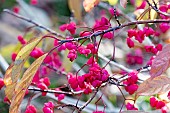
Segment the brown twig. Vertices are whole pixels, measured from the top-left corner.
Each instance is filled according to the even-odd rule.
[[[93,100],[96,95],[98,91],[98,90],[97,88],[91,98],[89,98],[89,99],[84,105],[79,108],[80,113],[92,100]]]
[[[52,34],[58,37],[66,37],[64,35],[60,34],[55,31],[40,24],[30,19],[20,15],[11,11],[7,9],[4,9],[3,11],[14,16],[18,18],[26,21],[33,24],[38,27],[43,29]]]

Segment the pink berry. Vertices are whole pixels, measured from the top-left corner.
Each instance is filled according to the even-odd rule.
[[[74,50],[70,50],[68,54],[67,58],[69,58],[71,62],[77,58],[77,52]]]
[[[43,83],[38,83],[37,86],[39,88],[42,90],[48,89],[48,87]],[[46,96],[47,92],[42,92],[42,96]]]
[[[129,92],[130,95],[134,94],[134,92],[138,89],[138,85],[136,84],[131,84],[133,85],[126,86],[125,89],[128,93]]]
[[[52,57],[51,56],[47,56],[44,60],[44,63],[48,63],[52,62]]]
[[[128,47],[130,48],[134,47],[134,42],[129,38],[127,38],[127,41],[126,39]]]
[[[54,113],[53,110],[52,110],[48,107],[43,107],[43,113]]]
[[[26,96],[29,92],[29,90],[27,88],[25,94]]]
[[[76,77],[72,77],[74,78],[70,78],[68,81],[71,86],[71,88],[76,89],[78,87],[78,83]]]
[[[65,31],[67,28],[67,24],[64,24],[59,27],[60,31]]]
[[[138,79],[137,72],[132,72],[128,74],[129,78],[126,80],[130,83],[128,84],[135,84],[136,83]]]
[[[25,113],[36,113],[37,111],[34,105],[29,105],[26,109]]]
[[[159,10],[163,12],[167,12],[168,8],[168,6],[166,5],[161,5],[159,8]]]
[[[111,32],[107,32],[109,33],[106,33],[102,36],[108,39],[112,39],[114,36],[115,35]]]
[[[169,91],[167,96],[170,101],[170,91]]]
[[[44,104],[45,107],[54,108],[54,103],[51,101],[48,102]]]
[[[14,6],[16,7],[13,7],[13,11],[16,13],[19,13],[20,9],[18,6]]]
[[[53,108],[54,110],[54,103],[50,101],[50,102],[44,104],[43,111],[45,113],[54,113]]]
[[[9,99],[5,96],[4,98],[4,102],[10,104],[11,103]]]
[[[156,48],[158,51],[162,51],[162,44],[158,44],[156,47]]]
[[[18,38],[18,41],[22,41],[23,40],[23,36],[20,35],[16,38]]]
[[[88,85],[84,91],[84,94],[88,94],[92,93],[92,90]]]
[[[109,12],[113,17],[114,15],[114,9],[113,8],[109,8]]]
[[[156,109],[160,109],[165,106],[165,103],[162,101],[158,101],[157,106],[156,104]]]
[[[4,81],[1,77],[0,80],[0,91],[1,89],[4,85]]]
[[[150,99],[150,103],[151,107],[156,107],[156,106],[158,102],[158,101],[155,97],[151,97]]]
[[[137,36],[136,34],[135,38],[139,43],[142,43],[145,37],[145,35],[144,31],[140,30],[137,32]]]
[[[65,95],[63,94],[59,94],[58,97],[58,101],[60,101],[64,99]]]
[[[67,29],[72,35],[75,34],[76,28],[76,24],[73,22],[69,22],[71,23],[67,25]]]
[[[110,24],[109,20],[105,17],[102,17],[100,23],[102,25],[110,25]]]
[[[92,85],[94,88],[99,87],[100,87],[100,86],[102,82],[98,80],[94,80],[92,83]]]
[[[139,109],[135,108],[136,107],[132,104],[128,102],[126,105],[126,109],[129,110],[137,110]]]
[[[104,82],[106,82],[108,80],[109,76],[110,75],[102,75],[101,81]]]
[[[164,33],[170,28],[169,24],[167,23],[161,23],[159,26],[160,30]]]
[[[44,54],[44,52],[39,48],[35,48],[30,54],[30,56],[34,58],[38,58]]]
[[[149,36],[154,34],[156,32],[150,27],[145,27],[143,30],[146,36]]]
[[[35,74],[32,81],[33,84],[39,83],[40,75],[40,71],[38,70]]]
[[[47,77],[40,79],[40,82],[44,83],[47,87],[48,86],[51,84],[49,78]]]
[[[31,0],[30,3],[32,5],[37,5],[38,4],[38,0]]]
[[[130,29],[126,32],[128,32],[128,37],[130,38],[137,35],[137,34],[136,30],[132,29]]]
[[[16,61],[15,60],[17,56],[17,53],[12,53],[11,57],[12,61]]]
[[[146,46],[144,47],[146,51],[147,52],[151,52],[154,47],[152,46]]]
[[[151,51],[154,55],[155,54],[158,52],[157,48],[152,48]]]

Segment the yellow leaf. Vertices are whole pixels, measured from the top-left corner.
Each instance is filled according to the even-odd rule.
[[[82,20],[81,14],[82,15],[81,5],[81,1],[79,0],[68,0],[69,7],[71,11],[74,15],[77,20],[80,21]]]
[[[86,12],[90,12],[96,5],[99,5],[97,4],[101,1],[99,0],[84,0],[83,5]]]
[[[20,75],[20,73],[24,63],[25,63],[29,56],[29,55],[33,49],[37,46],[42,39],[43,38],[36,38],[32,40],[28,43],[28,44],[21,49],[17,55],[16,60],[15,58],[14,66],[12,70],[12,76],[11,77],[13,82],[16,82],[18,79]]]
[[[117,4],[118,0],[108,0],[108,1],[110,5],[114,5]]]
[[[28,68],[30,65],[30,63],[28,59],[24,64],[24,68]]]
[[[6,87],[5,92],[8,99],[11,100],[12,98],[10,97],[13,97],[14,91],[15,86],[19,78],[24,64],[28,58],[30,53],[35,47],[42,39],[43,38],[38,38],[31,40],[29,43],[20,50],[16,58],[15,62],[10,65],[5,74],[4,80]],[[7,90],[10,89],[12,90]]]
[[[157,12],[153,9],[151,9],[150,14],[150,19],[153,20],[157,18]]]
[[[9,113],[18,113],[19,111],[19,107],[24,97],[26,90],[31,83],[34,76],[40,66],[47,55],[47,53],[43,55],[34,61],[30,66],[25,72],[23,76],[19,82],[17,84],[14,91],[15,92],[11,102]]]

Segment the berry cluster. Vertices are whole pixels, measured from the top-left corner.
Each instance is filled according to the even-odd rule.
[[[162,50],[162,44],[158,44],[156,47],[152,46],[145,46],[145,48],[146,52],[150,52],[154,54],[157,54],[157,52]]]
[[[146,36],[147,37],[151,35],[154,35],[155,33],[155,31],[150,27],[144,27],[143,30],[133,29],[129,29],[128,32],[127,44],[129,48],[134,47],[134,43],[131,38],[134,37],[135,39],[136,40],[140,43],[142,43]]]
[[[165,108],[166,107],[164,102],[157,99],[158,98],[152,97],[150,99],[150,104],[152,108],[160,109],[165,112],[162,113],[166,113]]]
[[[64,32],[66,30],[68,30],[73,36],[75,34],[76,30],[76,24],[73,22],[68,23],[70,24],[64,24],[59,27],[60,30]]]
[[[138,85],[136,84],[138,79],[137,73],[139,72],[134,72],[136,71],[129,73],[128,75],[128,79],[127,80],[123,82],[125,86],[125,90],[131,95],[135,93],[134,92],[138,89]]]
[[[100,87],[102,83],[108,80],[109,75],[107,71],[107,70],[104,69],[99,66],[99,65],[94,58],[95,57],[91,57],[87,62],[86,64],[89,66],[89,72],[81,76],[74,76],[73,74],[69,74],[68,77],[68,82],[70,85],[72,89],[77,90],[84,90],[84,94],[88,94],[92,92],[91,88],[93,87],[95,88]]]
[[[54,113],[54,103],[50,101],[49,102],[44,104],[43,111],[45,113]]]
[[[59,51],[67,49],[68,51],[69,49],[69,52],[67,56],[68,59],[69,57],[70,61],[74,61],[77,57],[78,52],[79,53],[86,56],[86,58],[89,54],[93,53],[91,54],[96,54],[97,52],[97,48],[94,44],[90,43],[89,42],[86,46],[80,45],[82,46],[78,46],[76,42],[68,42],[64,44],[58,48]],[[54,42],[55,47],[56,46],[58,45],[58,41],[56,39]],[[68,39],[72,39],[72,37],[68,37],[70,38],[66,38]]]
[[[139,64],[143,64],[143,55],[141,49],[136,49],[133,55],[133,53],[128,53],[126,56],[126,63],[128,63],[130,65]]]
[[[93,29],[96,31],[101,30],[105,30],[109,28],[110,26],[111,28],[111,25],[108,19],[104,17],[103,16],[100,20],[96,20],[95,25],[94,23]]]
[[[39,88],[43,90],[48,89],[48,87],[50,84],[49,78],[45,77],[46,78],[42,78],[38,81],[40,82],[36,84],[38,88]],[[42,92],[42,96],[46,96],[47,93],[46,92]]]

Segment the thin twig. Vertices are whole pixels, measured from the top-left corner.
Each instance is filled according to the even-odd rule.
[[[62,71],[59,69],[55,68],[55,67],[48,64],[42,64],[44,65],[50,69],[54,71],[58,74],[61,74],[67,76],[67,73],[63,71]]]
[[[33,24],[38,27],[43,29],[52,34],[58,37],[66,37],[64,35],[60,34],[55,31],[40,24],[30,19],[20,15],[11,11],[7,9],[4,9],[3,11],[14,16],[18,18],[26,21]]]
[[[81,106],[79,110],[81,111],[93,100],[96,95],[98,91],[98,89],[97,89],[89,100],[87,101],[86,102],[83,106]]]

